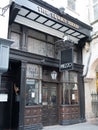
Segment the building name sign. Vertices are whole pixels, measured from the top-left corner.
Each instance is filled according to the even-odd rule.
[[[59,21],[63,23],[65,23],[77,29],[79,29],[79,25],[78,25],[75,23],[64,18],[46,9],[39,6],[37,8],[39,13],[40,13],[53,19]]]
[[[72,70],[73,68],[73,49],[71,48],[67,49],[61,51],[61,55],[60,68],[61,71],[66,70]]]
[[[39,13],[54,20],[61,22],[70,26],[73,28],[78,29],[80,28],[80,26],[72,21],[69,20],[51,11],[47,9],[32,2],[32,0],[27,0],[29,1],[26,0],[26,2],[18,0],[17,0],[18,2],[18,4],[19,2],[21,6],[22,5],[34,11],[35,12]]]
[[[73,68],[73,64],[71,63],[64,63],[66,64],[61,64],[60,67],[61,70],[65,70],[68,69],[66,70],[71,69]]]

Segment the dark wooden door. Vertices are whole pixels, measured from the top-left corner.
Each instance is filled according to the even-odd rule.
[[[57,84],[53,83],[43,83],[42,92],[42,106],[43,104],[42,111],[42,122],[44,126],[53,125],[54,125],[58,123],[58,116],[57,101]]]

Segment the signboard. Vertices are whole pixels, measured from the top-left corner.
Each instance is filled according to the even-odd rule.
[[[77,23],[67,19],[66,18],[59,15],[43,7],[38,5],[38,4],[33,3],[32,0],[24,0],[26,1],[22,0],[24,1],[20,0],[14,0],[17,4],[21,4],[20,5],[30,9],[35,12],[40,13],[40,14],[45,16],[46,17],[50,18],[57,21],[61,22],[70,26],[73,28],[75,28],[79,30],[80,27]]]
[[[40,67],[38,65],[32,64],[27,64],[27,68],[26,77],[28,78],[32,78],[39,79],[40,77]]]
[[[73,68],[73,52],[72,48],[64,50],[61,51],[61,55],[60,68],[61,71],[66,70],[72,70]]]
[[[0,102],[7,102],[8,100],[8,94],[4,94],[0,93]]]

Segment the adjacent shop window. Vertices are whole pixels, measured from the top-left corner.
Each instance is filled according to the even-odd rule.
[[[75,8],[76,4],[75,6],[76,0],[67,0],[68,6],[69,8],[75,11],[75,10],[76,6]]]
[[[96,72],[96,90],[98,94],[98,72]]]
[[[26,78],[27,76],[26,83],[26,105],[28,106],[37,105],[41,103],[41,67],[37,65],[29,64],[27,65],[27,69]]]
[[[97,20],[98,18],[98,0],[93,0],[93,4],[94,16],[94,20]]]
[[[78,76],[76,72],[70,72],[66,71],[64,75],[64,80],[65,78],[66,82],[63,82],[62,87],[62,94],[63,92],[62,96],[63,94],[62,100],[62,104],[70,104],[68,105],[73,104],[78,104],[79,103],[78,90],[78,79],[77,81]]]

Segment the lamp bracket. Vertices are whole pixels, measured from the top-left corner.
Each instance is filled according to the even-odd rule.
[[[4,16],[4,15],[10,6],[12,4],[10,4],[6,5],[6,6],[2,8],[0,7],[1,12],[0,10],[1,13],[0,14],[2,16]]]

